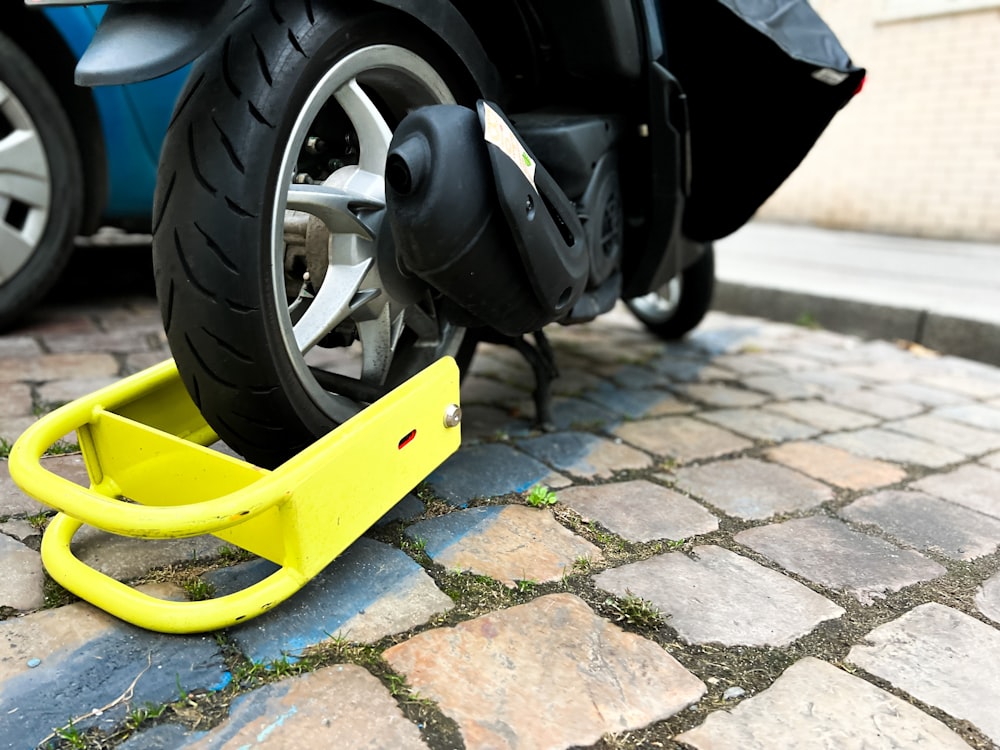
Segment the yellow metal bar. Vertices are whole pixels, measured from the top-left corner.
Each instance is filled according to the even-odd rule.
[[[197,632],[227,626],[260,613],[287,597],[324,568],[460,445],[460,429],[446,424],[445,413],[458,402],[459,371],[452,359],[445,357],[273,471],[267,471],[200,445],[216,438],[192,408],[172,364],[164,363],[55,411],[31,427],[15,444],[9,461],[11,476],[28,494],[60,511],[43,537],[42,558],[53,577],[71,591],[127,621],[162,632]],[[121,535],[150,538],[179,537],[210,533],[277,563],[282,568],[267,579],[238,593],[205,602],[168,602],[149,597],[86,566],[71,553],[72,534],[84,523]],[[39,460],[45,449],[74,429],[78,431],[92,484],[88,489],[46,471]]]

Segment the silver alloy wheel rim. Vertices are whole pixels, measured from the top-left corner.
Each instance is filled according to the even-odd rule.
[[[9,88],[0,82],[0,132],[11,131],[0,137],[0,284],[6,283],[24,267],[38,248],[49,220],[52,192],[51,176],[45,151],[37,128],[25,107]]]
[[[392,134],[387,121],[361,84],[403,100],[409,109],[432,104],[454,104],[454,97],[441,77],[425,60],[407,49],[390,45],[377,45],[361,48],[339,60],[314,87],[292,128],[278,174],[283,176],[273,200],[271,270],[272,288],[286,354],[298,378],[316,405],[331,418],[341,423],[358,412],[357,402],[325,390],[317,381],[305,359],[309,351],[340,324],[350,319],[356,321],[362,350],[362,381],[379,387],[385,382],[402,333],[407,326],[419,331],[417,343],[436,357],[455,353],[461,341],[461,330],[431,319],[418,308],[391,298],[381,281],[376,256],[376,231],[368,219],[385,205],[385,161]],[[341,167],[321,185],[291,185],[296,162],[314,119],[330,98],[335,98],[357,133],[360,155],[358,165]],[[315,294],[298,298],[289,306],[285,283],[285,210],[309,213],[323,222],[331,233],[325,277]]]
[[[678,274],[659,289],[646,295],[629,300],[628,304],[640,318],[654,324],[661,324],[666,322],[674,316],[679,306],[683,288],[682,275]]]

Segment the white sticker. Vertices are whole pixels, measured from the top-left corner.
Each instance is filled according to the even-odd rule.
[[[831,86],[838,85],[848,78],[848,74],[844,73],[828,68],[821,68],[816,70],[812,73],[812,77],[822,82]]]
[[[517,137],[502,117],[488,105],[484,103],[485,115],[485,140],[497,146],[522,172],[531,184],[533,188],[537,189],[535,182],[536,164],[521,144]]]

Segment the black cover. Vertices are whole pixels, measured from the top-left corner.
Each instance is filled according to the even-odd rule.
[[[684,233],[696,241],[719,239],[741,227],[799,164],[836,113],[855,95],[866,72],[855,66],[831,30],[805,0],[667,0],[662,3],[668,66],[687,94],[691,127],[692,183],[684,219]]]

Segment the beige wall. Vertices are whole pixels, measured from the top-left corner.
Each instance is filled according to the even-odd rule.
[[[885,21],[910,3],[915,13],[946,9],[970,0],[813,0],[813,5],[835,31],[856,63],[870,70],[866,89],[838,115],[801,166],[759,212],[758,218],[831,227],[933,237],[1000,241],[1000,3],[977,2],[990,8]]]

